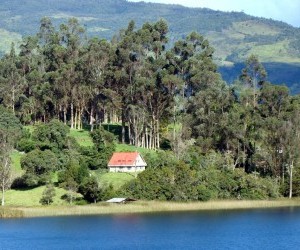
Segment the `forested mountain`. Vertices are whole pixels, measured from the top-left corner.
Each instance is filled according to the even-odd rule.
[[[0,11],[1,16],[0,21],[1,28],[0,32],[1,36],[0,47],[2,53],[9,51],[11,42],[18,43],[23,35],[34,35],[38,30],[40,19],[45,16],[50,17],[54,24],[58,25],[71,17],[76,17],[85,28],[89,37],[96,36],[102,38],[111,39],[122,28],[126,27],[130,20],[134,20],[139,27],[146,22],[154,22],[162,18],[167,20],[170,30],[168,37],[170,41],[169,46],[178,39],[186,37],[192,31],[196,31],[208,38],[211,44],[215,48],[214,59],[219,66],[225,80],[232,82],[239,74],[242,67],[241,63],[252,54],[256,54],[263,63],[269,74],[269,80],[273,83],[286,83],[294,93],[299,92],[300,66],[300,30],[282,22],[261,18],[252,17],[241,12],[223,12],[200,8],[188,8],[177,5],[170,5],[147,3],[133,3],[122,0],[63,0],[59,1],[51,0],[5,0],[1,2]]]

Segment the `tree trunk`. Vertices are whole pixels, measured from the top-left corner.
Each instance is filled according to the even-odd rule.
[[[63,110],[63,118],[65,126],[67,123],[67,116],[66,112],[67,114],[66,108],[64,105]]]
[[[132,144],[132,138],[131,129],[131,125],[129,122],[128,127],[128,132],[129,140],[129,144],[133,145]]]
[[[73,119],[74,123],[74,128],[77,129],[78,129],[79,124],[77,123],[78,119],[78,108],[76,108],[74,116],[74,121]]]
[[[158,150],[160,147],[160,142],[159,127],[159,121],[157,118],[156,124],[157,128],[156,126],[157,139],[156,139],[157,141],[156,146]]]
[[[15,106],[14,108],[15,102],[15,89],[13,86],[12,93],[12,109],[14,115],[15,113]]]
[[[72,102],[71,104],[71,129],[75,128],[74,127],[74,107]]]
[[[145,146],[148,150],[149,148],[149,142],[148,133],[148,129],[146,126],[145,131]]]
[[[90,127],[91,125],[90,130],[92,132],[94,128],[94,122],[95,120],[93,115],[94,113],[94,108],[92,105],[90,113]]]
[[[4,182],[3,184],[2,187],[3,185],[2,190],[2,199],[1,206],[4,206],[5,204],[5,191]]]
[[[125,142],[125,113],[123,108],[122,111],[122,140],[121,138],[123,145]]]
[[[293,174],[293,160],[292,163],[290,166],[289,173],[290,173],[289,188],[289,197],[291,200],[292,196],[292,188]]]

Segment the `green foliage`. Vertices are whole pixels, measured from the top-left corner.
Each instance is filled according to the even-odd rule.
[[[81,193],[83,195],[84,199],[88,201],[88,202],[92,202],[96,203],[100,198],[100,194],[101,190],[98,183],[97,179],[94,177],[86,177],[82,182],[79,187],[79,193]]]
[[[43,151],[36,149],[21,157],[21,168],[26,171],[23,177],[24,183],[29,187],[34,187],[45,184],[51,180],[51,174],[57,169],[58,165],[58,160],[56,156],[52,151],[48,150]]]
[[[102,153],[99,153],[95,147],[82,147],[80,151],[82,155],[82,158],[85,163],[89,169],[94,170],[101,168],[103,169],[107,167],[107,159],[108,155],[104,155],[104,158],[101,157],[103,157]]]
[[[174,167],[154,168],[149,168],[138,175],[137,179],[133,180],[126,184],[121,189],[121,194],[143,199],[153,200],[169,200],[186,201],[193,200],[206,201],[212,199],[266,199],[279,197],[279,188],[274,180],[262,178],[254,174],[250,175],[238,169],[233,171],[221,170],[211,166],[207,169],[201,169],[197,171],[190,168],[186,165],[181,163]]]
[[[86,158],[86,161],[89,162],[89,166],[93,169],[102,168],[106,168],[109,160],[115,150],[115,138],[113,134],[105,130],[101,127],[100,128],[95,130],[91,132],[91,136],[94,144],[94,149],[89,150],[84,148],[83,152]]]
[[[58,181],[59,183],[63,183],[67,181],[71,178],[73,180],[79,185],[85,178],[89,176],[88,168],[84,165],[79,165],[79,162],[74,159],[70,159],[65,169],[66,170],[61,170],[58,174]]]
[[[19,151],[27,153],[35,149],[36,147],[36,142],[29,138],[23,138],[21,139],[17,142],[16,149]]]
[[[32,136],[34,140],[38,142],[40,148],[47,148],[53,150],[61,150],[65,145],[66,147],[66,139],[69,132],[69,127],[57,120],[51,120],[50,122],[46,124],[42,124],[36,127],[34,131]]]
[[[67,192],[64,196],[63,198],[69,202],[71,204],[72,204],[76,197],[76,193],[78,189],[78,184],[71,175],[68,175],[60,185],[60,187],[64,188]]]
[[[54,184],[47,184],[44,191],[43,192],[42,197],[40,201],[41,204],[44,205],[51,205],[49,204],[53,203],[53,199],[55,195],[55,189],[53,185]]]
[[[1,105],[0,106],[0,137],[2,142],[8,143],[12,145],[14,145],[15,141],[21,136],[22,130],[22,126],[18,118],[12,112]]]

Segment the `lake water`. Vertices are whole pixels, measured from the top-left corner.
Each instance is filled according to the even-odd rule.
[[[21,219],[0,219],[0,249],[129,249],[264,249],[300,249],[300,208],[285,208],[278,209],[205,212],[189,212],[134,215],[122,215],[67,217],[56,217]]]

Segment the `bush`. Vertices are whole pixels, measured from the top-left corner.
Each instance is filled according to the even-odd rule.
[[[53,203],[53,199],[55,195],[55,189],[53,185],[54,184],[48,184],[43,192],[42,197],[40,200],[40,203],[43,205],[51,205],[49,204]]]
[[[68,126],[63,123],[59,121],[54,119],[47,124],[42,124],[36,127],[34,131],[32,136],[35,141],[39,142],[38,145],[39,145],[41,149],[49,149],[57,151],[62,149],[66,146],[67,136],[70,130]]]
[[[18,151],[24,152],[27,153],[35,149],[36,147],[36,141],[35,143],[32,139],[28,138],[23,138],[18,142],[16,147]]]
[[[197,187],[198,195],[198,200],[202,201],[206,201],[210,200],[212,195],[211,192],[205,185],[201,184]]]
[[[28,187],[32,187],[46,184],[51,178],[51,173],[56,170],[58,165],[58,161],[56,155],[52,151],[48,150],[42,151],[37,149],[28,153],[21,158],[21,166],[25,171],[23,178],[24,182]]]

